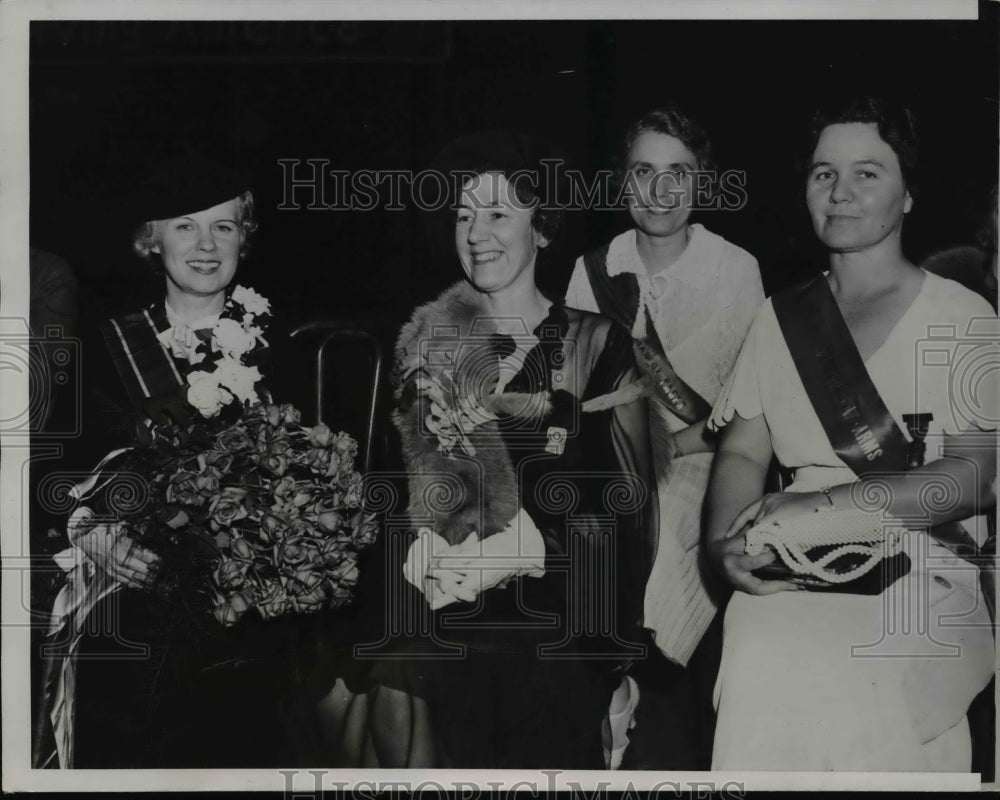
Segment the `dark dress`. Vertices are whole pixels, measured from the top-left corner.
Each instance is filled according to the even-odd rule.
[[[179,607],[175,595],[124,587],[98,602],[86,619],[86,627],[77,647],[75,679],[74,768],[259,767],[293,763],[292,728],[299,713],[295,668],[305,644],[298,618],[281,618],[266,622],[249,613],[237,625],[224,630],[208,617]],[[136,382],[117,370],[111,353],[115,348],[112,328],[105,321],[103,337],[86,343],[83,364],[86,386],[82,433],[66,460],[76,470],[89,470],[108,452],[134,443],[148,421],[193,421],[197,413],[184,402],[184,388],[175,382],[188,371],[187,361],[170,357],[143,331],[147,360],[135,355],[147,388],[155,390],[150,398],[137,397]],[[150,323],[157,331],[168,328],[162,302],[136,313],[114,318],[121,330]],[[259,365],[271,383],[282,370],[267,368],[282,361],[273,352],[286,338],[272,327],[266,332],[270,347]],[[66,648],[65,632],[42,642],[60,653]],[[36,736],[36,763],[43,763],[48,742],[44,735]]]
[[[420,592],[401,576],[399,559],[405,555],[412,533],[386,526],[393,575],[387,577],[400,599],[387,615],[391,628],[379,645],[361,651],[375,660],[369,678],[371,690],[385,685],[427,700],[439,766],[455,768],[603,768],[600,727],[624,665],[644,655],[640,642],[642,592],[653,553],[656,524],[655,492],[651,490],[645,401],[636,400],[602,411],[582,412],[581,402],[608,394],[636,380],[632,340],[623,329],[601,316],[569,309],[557,301],[535,333],[539,340],[504,393],[547,393],[552,402],[548,414],[501,417],[494,444],[508,460],[491,455],[487,436],[476,439],[477,456],[440,461],[436,468],[465,480],[465,506],[440,513],[434,528],[452,543],[461,539],[454,522],[469,513],[489,520],[495,506],[523,507],[541,533],[545,546],[545,576],[519,578],[481,593],[475,603],[456,603],[432,613]],[[404,421],[422,419],[420,404],[403,385],[397,418],[410,471],[434,469],[433,446]],[[509,471],[516,484],[516,498],[497,497]],[[564,445],[553,444],[553,432],[565,431]],[[499,530],[503,523],[495,521],[477,530]],[[410,493],[421,483],[411,475]],[[484,478],[477,487],[471,474]]]

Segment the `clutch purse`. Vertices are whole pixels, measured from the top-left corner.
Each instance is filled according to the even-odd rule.
[[[878,595],[910,571],[911,561],[903,549],[904,527],[885,522],[878,515],[853,510],[849,511],[822,511],[790,519],[777,524],[771,523],[756,526],[747,532],[745,551],[748,555],[757,555],[769,548],[777,552],[778,560],[753,572],[762,580],[784,580],[798,584],[809,590],[871,595]]]

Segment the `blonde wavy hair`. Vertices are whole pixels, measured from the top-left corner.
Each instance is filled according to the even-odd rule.
[[[160,233],[162,220],[151,220],[144,223],[137,228],[133,236],[133,249],[137,256],[148,262],[158,271],[163,268],[159,255],[152,249],[161,242]],[[251,191],[247,190],[236,196],[237,208],[237,223],[240,230],[241,243],[240,248],[240,260],[246,258],[252,235],[258,228],[254,212],[254,199]]]

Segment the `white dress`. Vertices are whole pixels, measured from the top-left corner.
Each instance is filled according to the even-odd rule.
[[[910,573],[878,596],[795,591],[759,597],[736,591],[725,612],[722,661],[714,695],[718,714],[712,769],[880,771],[969,771],[971,754],[966,714],[970,701],[989,683],[994,661],[993,635],[974,566],[955,557],[922,531],[913,531],[904,544],[912,562]],[[941,453],[942,434],[994,428],[998,405],[995,380],[997,317],[984,299],[954,282],[927,273],[920,293],[879,349],[865,362],[874,384],[904,434],[903,413],[933,413],[927,440],[926,463]],[[809,401],[768,300],[754,322],[733,373],[713,411],[712,426],[722,427],[738,413],[744,420],[764,415],[777,459],[796,473],[789,491],[808,491],[858,480],[852,471],[836,456]],[[985,519],[976,517],[963,523],[979,543],[986,537]],[[968,391],[984,363],[994,365],[972,393]]]
[[[679,376],[709,403],[714,403],[730,373],[745,336],[764,297],[757,261],[753,256],[696,223],[690,227],[691,238],[677,262],[651,279],[637,250],[635,229],[626,231],[611,241],[607,256],[608,275],[635,274],[643,303],[648,308],[667,356]],[[666,656],[685,665],[717,611],[716,605],[705,589],[699,562],[701,534],[701,511],[712,463],[711,453],[697,453],[670,461],[654,452],[660,511],[659,545],[645,594],[645,624]],[[600,310],[581,257],[571,277],[565,301],[568,306],[596,312]],[[687,425],[660,404],[651,404],[651,429],[659,425],[676,432]],[[639,337],[647,334],[641,307],[632,334]]]

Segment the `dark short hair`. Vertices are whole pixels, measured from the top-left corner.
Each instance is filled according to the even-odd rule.
[[[654,132],[674,137],[683,143],[697,159],[697,168],[702,171],[710,171],[715,169],[715,165],[711,141],[705,128],[694,118],[678,106],[666,105],[651,110],[645,113],[627,129],[619,153],[616,171],[618,179],[622,182],[628,169],[630,152],[639,136],[647,132]]]
[[[437,155],[430,167],[446,175],[479,175],[489,173],[500,173],[510,180],[519,203],[532,207],[532,227],[552,243],[557,240],[564,226],[564,214],[557,201],[560,192],[557,185],[563,176],[566,159],[562,149],[532,134],[509,130],[485,130],[463,135],[451,140]],[[559,166],[553,170],[547,169],[546,164]],[[453,183],[454,188],[460,191],[461,187]]]
[[[863,97],[832,103],[817,110],[812,117],[807,148],[803,154],[802,173],[807,173],[812,154],[824,129],[831,125],[854,123],[875,124],[880,136],[892,149],[898,158],[904,183],[911,196],[916,196],[919,181],[918,172],[919,140],[915,116],[911,109],[902,104],[877,97]]]
[[[525,209],[531,208],[531,224],[533,229],[544,236],[550,244],[554,243],[563,229],[564,219],[563,211],[560,207],[546,203],[538,189],[540,177],[538,173],[522,169],[515,170],[498,167],[483,167],[471,171],[470,178],[474,175],[500,174],[509,180],[518,204]]]
[[[532,227],[547,240],[550,245],[557,241],[564,227],[564,214],[562,209],[553,203],[546,203],[536,190],[537,184],[527,175],[522,174],[520,179],[516,179],[511,182],[518,202],[527,205],[533,205],[531,221]]]

